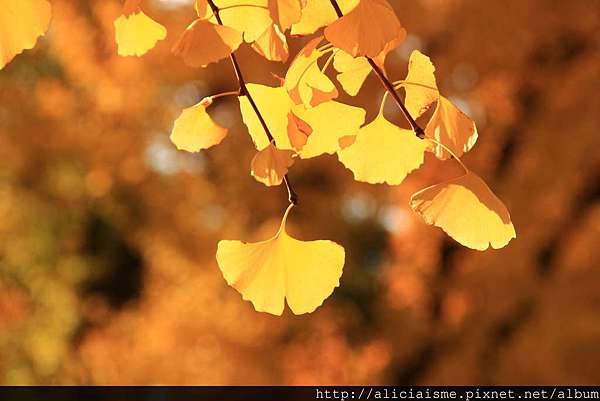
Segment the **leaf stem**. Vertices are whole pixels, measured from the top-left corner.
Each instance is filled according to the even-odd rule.
[[[238,96],[239,94],[239,90],[237,91],[231,91],[225,92],[210,96],[211,100],[217,99],[222,97],[231,96]]]
[[[410,114],[394,88],[393,84],[388,79],[385,74],[372,58],[366,57],[372,69],[376,74],[387,91],[393,98],[409,123],[415,134],[420,138],[424,138],[424,131]],[[344,16],[336,0],[329,0],[339,19]]]
[[[258,119],[265,132],[269,142],[273,142],[276,146],[276,143],[266,123],[255,102],[247,88],[241,69],[234,53],[230,53],[230,58],[240,87],[239,92],[239,96],[246,96]],[[294,205],[298,204],[298,197],[292,186],[286,173],[283,180],[287,189],[289,202]],[[208,3],[217,21],[220,25],[224,25],[219,14],[219,8],[215,5],[214,0],[207,0]]]

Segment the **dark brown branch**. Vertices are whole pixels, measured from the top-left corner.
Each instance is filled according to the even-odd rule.
[[[267,125],[254,100],[248,90],[240,67],[235,55],[231,52],[230,59],[234,68],[239,85],[239,96],[246,96],[258,119],[269,141],[276,145],[275,141]],[[298,205],[298,197],[291,184],[289,178],[286,173],[283,180],[287,189],[289,202],[295,205]],[[223,23],[219,13],[220,12],[219,8],[215,5],[214,0],[207,0],[210,7],[217,21],[221,26]]]
[[[424,138],[425,134],[424,131],[410,114],[406,107],[391,83],[377,64],[370,57],[366,57],[370,65],[387,91],[393,98],[409,123],[412,129],[419,138]],[[336,0],[330,0],[331,4],[339,18],[343,17],[343,13],[340,8]]]

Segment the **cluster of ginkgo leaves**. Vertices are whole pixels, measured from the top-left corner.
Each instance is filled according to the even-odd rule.
[[[250,173],[258,181],[269,187],[285,183],[291,193],[286,173],[296,161],[326,154],[337,154],[339,161],[354,174],[355,180],[375,184],[399,185],[407,175],[423,165],[426,151],[443,160],[454,159],[464,168],[464,175],[424,189],[412,195],[410,205],[426,222],[439,227],[462,245],[479,250],[504,247],[516,234],[507,209],[482,180],[462,163],[460,157],[474,146],[478,136],[474,122],[438,91],[432,61],[416,49],[411,55],[405,80],[391,81],[385,69],[385,57],[404,40],[406,33],[387,0],[196,0],[194,5],[196,17],[180,36],[171,51],[191,67],[202,67],[229,57],[238,75],[239,90],[213,95],[184,110],[174,124],[170,139],[180,151],[197,152],[219,144],[229,132],[212,120],[207,110],[217,98],[238,95],[241,115],[257,150],[250,167]],[[260,311],[282,315],[285,300],[294,314],[314,312],[339,284],[345,257],[344,248],[330,240],[300,241],[286,234],[285,224],[295,200],[292,196],[278,231],[271,239],[256,243],[229,240],[219,242],[216,258],[225,279]],[[48,27],[51,7],[47,0],[0,0],[0,69],[22,50],[31,48]],[[118,54],[122,56],[142,56],[167,36],[167,29],[142,11],[143,0],[125,0],[121,14],[114,23]],[[287,62],[289,54],[286,34],[297,36],[311,35],[321,30],[295,56],[277,87],[244,82],[234,52],[245,43],[269,61]],[[365,109],[335,101],[339,94],[330,67],[336,70],[335,79],[347,94],[355,97],[370,73],[376,72],[387,90],[378,114],[371,122],[365,122]],[[383,105],[391,93],[414,129],[404,129],[387,120],[383,113]],[[424,129],[417,128],[415,121],[431,108],[435,107]],[[400,99],[395,91],[403,88],[404,100]]]

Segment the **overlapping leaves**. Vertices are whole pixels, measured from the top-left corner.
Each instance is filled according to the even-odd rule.
[[[355,180],[373,184],[397,185],[426,162],[428,151],[441,160],[456,159],[466,172],[462,176],[421,190],[411,197],[410,206],[426,223],[439,227],[464,246],[479,250],[504,247],[516,234],[506,207],[482,180],[465,166],[460,157],[474,146],[479,135],[474,122],[439,91],[435,76],[435,68],[429,57],[416,50],[410,56],[406,78],[389,84],[405,92],[404,104],[411,118],[424,123],[424,134],[395,125],[384,116],[384,96],[379,114],[365,125],[366,112],[362,108],[338,102],[339,87],[350,96],[356,96],[374,68],[380,77],[389,75],[385,68],[386,57],[405,39],[406,33],[388,0],[195,0],[196,17],[180,36],[172,49],[188,66],[201,67],[223,60],[245,43],[267,60],[285,62],[289,55],[286,33],[296,36],[312,34],[323,28],[323,33],[307,41],[289,64],[286,74],[277,85],[241,84],[239,96],[240,113],[257,151],[250,163],[250,175],[268,187],[285,183],[289,169],[299,160],[336,153],[340,162],[352,172]],[[295,314],[311,312],[321,304],[339,283],[344,263],[344,249],[330,241],[299,241],[287,235],[285,227],[290,205],[275,236],[263,242],[220,241],[216,258],[226,281],[252,302],[256,310],[279,315],[283,312],[285,299]],[[224,139],[228,131],[213,121],[207,111],[213,100],[227,94],[218,94],[182,111],[174,124],[171,139],[178,149],[194,153],[212,147]],[[163,27],[142,12],[142,0],[126,0],[122,15],[114,22],[119,55],[143,55],[167,34]],[[332,80],[330,65],[338,72]]]

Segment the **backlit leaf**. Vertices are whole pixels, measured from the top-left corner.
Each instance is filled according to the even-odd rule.
[[[298,106],[293,110],[311,127],[312,131],[305,144],[299,152],[300,157],[304,159],[315,157],[325,153],[332,154],[339,150],[339,139],[344,136],[357,134],[360,127],[364,122],[366,113],[364,109],[348,105],[334,101],[329,101],[310,109],[304,109],[303,106]]]
[[[429,57],[416,50],[411,53],[409,61],[408,73],[406,79],[409,84],[404,85],[405,93],[405,105],[411,116],[416,119],[424,113],[439,97],[435,76],[434,77],[435,68],[431,62]]]
[[[182,57],[185,63],[192,67],[204,67],[209,64],[221,60],[237,49],[242,42],[242,36],[241,32],[226,26],[222,26],[203,20],[194,20],[188,27],[174,45],[172,50],[175,55]]]
[[[337,16],[331,4],[330,0],[306,0],[306,4],[302,11],[301,20],[292,25],[291,35],[308,35],[313,33],[322,27],[328,25],[336,20]],[[338,3],[343,13],[347,13],[357,6],[360,0],[338,0]]]
[[[372,122],[360,129],[353,143],[349,146],[344,147],[338,151],[338,158],[345,166],[353,172],[355,180],[373,184],[384,183],[391,185],[399,185],[410,172],[420,167],[424,160],[424,154],[428,146],[428,141],[420,139],[410,130],[400,128],[386,120],[381,113]]]
[[[367,60],[363,57],[354,57],[342,50],[340,50],[335,54],[333,64],[335,69],[339,72],[337,79],[340,83],[345,91],[351,96],[355,96],[359,91],[372,69]]]
[[[411,115],[416,118],[425,112],[433,102],[438,101],[435,110],[425,129],[425,134],[446,146],[458,157],[472,148],[477,141],[478,133],[474,122],[446,98],[439,94],[434,74],[435,68],[428,57],[417,51],[412,52],[409,62],[409,70],[406,80],[401,84],[406,90],[405,104]],[[451,157],[449,152],[439,145],[434,145],[432,149],[438,158],[445,160]]]
[[[225,240],[219,242],[216,258],[225,280],[241,294],[244,300],[250,300],[257,311],[279,315],[283,313],[285,300],[294,314],[310,313],[320,306],[339,284],[343,269],[345,255],[344,248],[334,242],[325,240],[309,241],[300,241],[288,235],[286,231],[286,220],[292,205],[290,205],[283,218],[279,231],[270,240],[254,243],[245,243],[241,241]]]
[[[142,56],[154,47],[158,41],[165,39],[167,34],[166,28],[162,25],[146,15],[140,8],[141,0],[127,0],[123,7],[123,13],[114,21],[115,33],[115,40],[118,45],[118,56]]]
[[[249,83],[246,86],[257,106],[276,142],[278,149],[293,149],[288,134],[288,114],[291,112],[293,104],[285,88],[281,87],[273,87],[262,85]],[[257,149],[261,150],[265,148],[269,145],[269,141],[261,124],[256,114],[246,96],[239,96],[242,118]]]
[[[467,174],[458,178],[426,188],[412,195],[410,205],[415,211],[421,215],[427,224],[431,224],[441,228],[451,237],[461,244],[470,248],[480,250],[486,250],[490,246],[496,249],[506,246],[512,238],[516,238],[516,234],[508,211],[505,206],[492,192],[482,179],[473,173],[469,172]]]
[[[266,30],[252,45],[252,47],[255,51],[268,60],[284,62],[288,60],[289,52],[285,35],[280,31],[277,25],[270,25]]]
[[[425,129],[425,133],[428,137],[436,139],[447,147],[458,157],[467,152],[473,147],[478,137],[478,133],[474,122],[446,98],[440,95],[435,110]],[[434,152],[437,157],[443,160],[450,158],[452,156],[442,146],[434,145]]]
[[[293,157],[296,152],[289,150],[283,150],[277,149],[271,142],[266,148],[258,152],[251,161],[251,175],[258,181],[268,186],[275,186],[281,184],[285,175],[294,161]]]
[[[50,3],[46,0],[0,0],[0,70],[15,57],[23,51],[34,47],[39,37],[45,34],[48,28],[51,17],[51,8]]]
[[[380,54],[388,44],[396,41],[399,37],[403,39],[406,34],[399,21],[393,9],[386,0],[361,0],[359,4],[351,11],[328,26],[324,32],[326,39],[335,46],[354,56],[365,56],[373,58]]]
[[[205,98],[194,106],[184,109],[175,122],[170,138],[172,142],[178,149],[190,152],[197,152],[203,149],[209,148],[220,143],[227,134],[227,129],[220,126],[213,122],[206,110],[212,103],[212,98]]]
[[[313,107],[319,104],[337,97],[339,93],[332,81],[321,71],[317,62],[320,57],[324,55],[317,47],[323,37],[317,37],[309,42],[298,54],[292,62],[285,77],[285,87],[288,91],[291,98],[297,104],[302,104],[308,108]]]
[[[214,0],[215,5],[220,9],[219,14],[224,25],[243,33],[244,42],[251,43],[257,40],[273,22],[270,16],[268,5],[268,0]],[[204,4],[207,0],[201,0],[201,4],[196,3],[196,10],[201,19],[207,18],[216,25],[217,21],[213,14],[211,9]],[[203,16],[201,12],[205,13]]]

